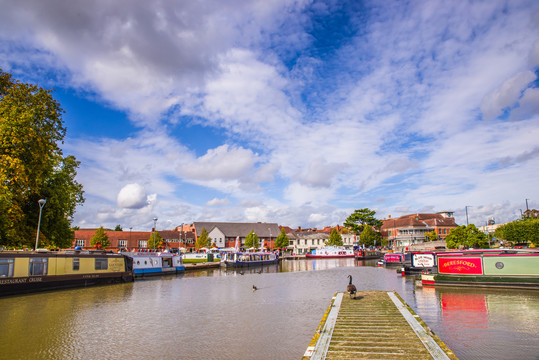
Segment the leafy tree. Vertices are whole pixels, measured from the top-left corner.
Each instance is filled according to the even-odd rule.
[[[343,246],[343,242],[342,237],[337,231],[336,228],[333,228],[332,232],[331,232],[328,240],[326,243],[327,246]]]
[[[109,247],[110,246],[110,242],[108,236],[105,232],[105,231],[102,225],[100,228],[98,228],[92,237],[90,243],[91,246],[96,248],[97,249],[105,249]]]
[[[207,230],[204,228],[202,228],[200,236],[198,236],[196,241],[195,244],[195,249],[198,250],[205,247],[208,248],[210,247],[211,243],[211,239],[208,235]]]
[[[539,246],[539,219],[531,218],[527,218],[523,220],[514,221],[503,225],[499,227],[495,230],[494,236],[501,239],[505,240],[514,244],[519,243],[526,242],[531,243],[535,246]]]
[[[160,248],[166,248],[167,244],[166,243],[161,236],[158,231],[154,231],[150,236],[148,240],[148,247],[149,249]]]
[[[40,242],[42,238],[48,247],[68,247],[72,244],[73,234],[70,225],[77,204],[84,202],[82,186],[75,181],[76,171],[80,163],[72,156],[64,156],[59,146],[62,142],[66,132],[61,117],[63,111],[59,104],[51,95],[51,91],[43,89],[35,85],[20,83],[0,69],[0,245],[33,247],[39,216],[38,199],[48,199],[42,210]]]
[[[359,237],[359,243],[365,245],[366,247],[375,246],[377,245],[375,244],[381,245],[381,239],[382,237],[380,233],[374,230],[372,226],[368,225],[365,225]]]
[[[438,236],[434,230],[431,232],[425,233],[426,241],[436,241],[438,238]]]
[[[376,229],[379,229],[382,225],[382,221],[375,218],[374,216],[376,212],[367,208],[362,208],[364,209],[355,210],[345,221],[343,225],[351,230],[357,234],[361,233],[366,225],[370,225]]]
[[[256,234],[253,229],[246,237],[245,242],[245,247],[248,248],[258,248],[260,245],[259,238],[257,234]]]
[[[114,231],[123,231],[123,230],[120,224],[119,224],[115,227]]]
[[[276,238],[275,243],[275,247],[279,249],[285,248],[289,246],[289,240],[288,236],[287,236],[284,228],[281,228],[281,234]]]
[[[453,229],[446,237],[446,244],[447,248],[456,248],[460,246],[467,248],[488,248],[487,237],[483,232],[481,232],[475,225],[471,224],[467,226],[463,225]]]

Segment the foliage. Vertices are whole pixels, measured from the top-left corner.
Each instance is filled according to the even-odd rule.
[[[370,225],[376,229],[379,229],[382,225],[382,221],[375,218],[374,216],[376,212],[367,208],[362,208],[364,209],[355,210],[345,221],[343,225],[351,230],[357,234],[361,233],[366,225]]]
[[[425,234],[425,240],[428,241],[434,241],[438,240],[438,236],[434,230],[431,232],[429,232]]]
[[[114,231],[123,231],[123,230],[120,224],[119,224],[115,227]]]
[[[201,233],[197,238],[196,242],[195,243],[195,249],[198,250],[202,248],[209,248],[211,244],[211,239],[208,235],[207,231],[204,226],[204,228],[202,228]]]
[[[380,233],[374,230],[372,226],[368,225],[365,225],[364,228],[359,237],[359,244],[365,245],[367,247],[379,245],[382,245],[381,242],[382,237]]]
[[[450,231],[450,232],[445,239],[447,248],[457,248],[461,246],[465,248],[487,248],[488,244],[486,235],[482,232],[475,226],[475,225],[471,224],[467,226],[462,225]]]
[[[279,249],[280,249],[288,247],[289,243],[289,239],[288,236],[287,236],[284,228],[281,228],[281,234],[276,238],[275,243],[275,247]]]
[[[148,247],[149,249],[160,248],[166,248],[167,244],[166,243],[161,236],[158,231],[153,231],[148,240]],[[155,242],[155,247],[154,244],[154,240]]]
[[[91,246],[96,248],[97,249],[105,249],[109,247],[110,246],[110,242],[108,236],[105,232],[105,231],[102,225],[100,228],[98,228],[92,237],[90,243]]]
[[[532,244],[535,246],[539,246],[539,219],[529,218],[525,219],[511,222],[503,225],[499,227],[495,230],[494,237],[505,240],[510,242],[514,244],[517,243],[523,243],[527,242]]]
[[[42,210],[40,244],[42,239],[46,247],[68,247],[72,245],[73,233],[70,225],[76,205],[84,202],[82,186],[75,181],[76,173],[79,163],[73,156],[64,156],[59,146],[62,142],[66,132],[61,117],[63,111],[59,104],[51,95],[51,91],[43,89],[35,85],[21,83],[12,79],[11,75],[0,70],[0,245],[33,247],[39,216],[38,199],[48,199]]]
[[[342,237],[337,231],[336,228],[333,228],[332,232],[331,232],[328,240],[326,243],[327,246],[343,246],[343,242]]]
[[[248,248],[258,248],[260,245],[259,238],[257,234],[256,234],[253,229],[246,237],[245,242],[245,247]]]

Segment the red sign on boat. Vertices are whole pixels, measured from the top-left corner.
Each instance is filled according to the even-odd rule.
[[[449,257],[438,257],[438,270],[440,274],[468,274],[481,275],[483,272],[482,265],[482,261],[480,257],[475,258]]]

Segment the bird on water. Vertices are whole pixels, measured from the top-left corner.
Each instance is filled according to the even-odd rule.
[[[256,286],[254,285],[253,284],[252,290],[253,292],[257,290],[258,290]]]
[[[347,291],[349,294],[351,298],[353,294],[355,299],[355,293],[356,295],[357,290],[356,286],[353,284],[352,283],[352,276],[350,275],[346,276],[349,278],[349,284],[347,286]]]

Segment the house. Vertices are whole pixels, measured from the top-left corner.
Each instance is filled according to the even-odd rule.
[[[206,229],[208,235],[212,240],[211,242],[219,248],[231,248],[235,246],[236,238],[239,237],[242,247],[244,247],[246,237],[252,230],[258,236],[261,246],[270,249],[274,249],[275,245],[275,240],[281,233],[279,226],[275,223],[264,223],[260,222],[252,223],[213,222],[195,222],[191,225],[195,233],[195,239],[200,236],[202,229]]]
[[[297,228],[299,229],[286,234],[290,240],[288,248],[291,251],[296,254],[305,254],[310,252],[313,250],[323,248],[328,240],[330,235],[334,228],[340,233],[345,248],[351,248],[355,245],[356,239],[355,235],[345,228],[338,225],[336,227],[325,227],[321,230],[313,229],[305,229]]]
[[[435,232],[439,240],[445,240],[446,235],[453,229],[458,226],[453,216],[453,212],[446,211],[435,213],[420,213],[405,215],[395,218],[390,217],[384,220],[381,229],[382,236],[388,240],[388,246],[393,247],[398,247],[407,246],[419,243],[425,242],[427,233]]]

